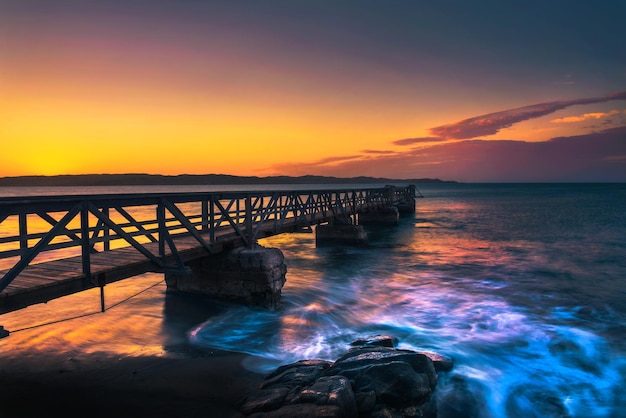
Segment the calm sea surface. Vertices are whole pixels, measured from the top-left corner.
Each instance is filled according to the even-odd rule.
[[[307,358],[333,359],[345,352],[355,338],[382,333],[398,336],[401,348],[438,352],[453,359],[456,367],[441,378],[438,388],[440,417],[626,417],[626,184],[447,184],[417,186],[426,198],[417,200],[417,214],[401,218],[399,227],[368,227],[369,246],[361,248],[315,248],[314,234],[287,234],[262,240],[260,244],[282,249],[288,269],[283,295],[284,307],[274,312],[230,305],[185,325],[187,338],[194,345],[250,354],[244,366],[263,373],[281,364]],[[125,298],[125,294],[156,284],[134,301],[92,318],[76,319],[71,328],[82,330],[97,321],[104,321],[96,331],[81,331],[72,336],[45,326],[31,332],[41,349],[87,350],[97,342],[99,350],[150,352],[167,351],[167,328],[157,314],[163,310],[165,287],[159,274],[147,274],[135,281],[127,280],[111,286],[109,304]],[[35,306],[0,317],[0,324],[16,329],[49,317],[50,313]],[[86,306],[77,301],[84,293],[48,303],[59,317]],[[32,341],[15,335],[12,350],[26,349]],[[194,191],[198,188],[140,188],[144,191]],[[0,190],[0,195],[34,192],[16,188]],[[132,339],[119,331],[124,326],[132,328]],[[68,191],[60,188],[46,191],[56,194]],[[116,189],[112,191],[133,192],[138,188]],[[95,307],[100,301],[90,296]]]

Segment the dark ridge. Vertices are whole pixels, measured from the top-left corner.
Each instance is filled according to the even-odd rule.
[[[135,185],[231,185],[254,184],[370,184],[405,183],[413,184],[436,183],[455,183],[457,182],[426,178],[420,179],[399,179],[379,178],[362,176],[348,178],[308,175],[296,177],[286,176],[271,176],[267,177],[226,175],[222,174],[190,175],[176,175],[172,176],[147,174],[87,174],[83,175],[30,176],[5,177],[0,178],[0,186],[10,187],[31,186],[112,186]]]

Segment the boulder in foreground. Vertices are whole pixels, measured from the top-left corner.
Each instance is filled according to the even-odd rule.
[[[437,416],[436,402],[433,394],[438,381],[437,371],[449,371],[452,367],[452,362],[440,355],[393,348],[398,340],[393,337],[378,336],[365,340],[358,340],[353,343],[353,348],[334,362],[322,360],[304,360],[281,366],[267,376],[256,392],[249,395],[242,404],[240,410],[244,415],[255,418],[298,417],[302,418],[315,417],[341,418],[364,417],[418,417],[433,418]]]

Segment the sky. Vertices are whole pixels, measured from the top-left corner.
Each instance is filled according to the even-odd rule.
[[[118,173],[181,174],[373,176],[400,179],[431,178],[469,182],[626,182],[626,2],[622,0],[431,1],[365,0],[218,0],[0,0],[0,176]]]

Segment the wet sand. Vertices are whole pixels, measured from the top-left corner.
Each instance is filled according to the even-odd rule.
[[[0,340],[0,417],[78,416],[99,417],[242,417],[237,404],[262,381],[264,375],[244,369],[242,362],[251,356],[190,345],[186,336],[189,329],[229,307],[202,297],[166,293],[164,283],[151,287],[155,280],[153,275],[143,279],[122,281],[119,285],[105,288],[109,307],[105,313],[99,312],[99,293],[87,291],[0,316],[0,324],[13,333]],[[127,302],[123,300],[142,291]]]
[[[239,417],[238,404],[242,397],[260,383],[261,376],[243,369],[240,364],[245,355],[222,352],[215,352],[202,355],[161,357],[151,356],[118,358],[95,355],[83,358],[44,356],[38,361],[0,358],[0,417],[68,416],[137,417],[141,416],[164,417]]]

